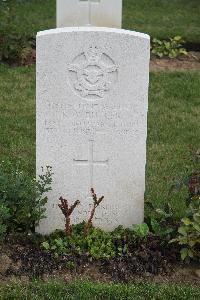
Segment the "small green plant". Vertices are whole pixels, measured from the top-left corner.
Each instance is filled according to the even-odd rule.
[[[178,188],[178,192],[184,185],[188,191],[188,196],[186,200],[186,216],[181,219],[181,223],[178,229],[178,233],[177,237],[171,240],[171,242],[176,242],[182,246],[180,253],[181,255],[181,259],[188,262],[192,259],[200,259],[200,152],[199,150],[194,154],[191,150],[191,155],[190,155],[192,163],[193,168],[191,173],[182,180],[176,183],[176,187]]]
[[[75,263],[72,261],[68,261],[66,264],[66,268],[70,270],[73,270],[75,267]]]
[[[91,228],[90,233],[87,235],[86,240],[88,251],[90,255],[93,259],[107,258],[111,258],[115,256],[115,250],[112,238],[112,235],[108,232],[106,232],[98,228],[93,228],[95,227]]]
[[[150,202],[146,202],[146,204],[149,208],[151,212],[148,217],[146,221],[149,227],[151,232],[155,235],[159,237],[162,243],[166,243],[174,236],[177,227],[175,218],[174,217],[174,212],[170,204],[169,203],[165,204],[163,209],[157,208]]]
[[[76,225],[72,225],[72,231],[70,236],[59,236],[53,239],[50,236],[49,240],[42,242],[41,246],[45,251],[54,253],[55,257],[62,255],[85,255],[92,259],[109,258],[113,257],[116,253],[112,237],[112,234],[108,232],[104,232],[104,231],[98,228],[91,227],[86,237],[83,235],[84,227],[84,223]]]
[[[44,241],[42,244],[42,248],[47,251],[49,252],[53,252],[56,258],[64,254],[66,254],[68,253],[67,249],[68,245],[67,239],[63,238],[57,238],[49,242],[48,241]]]
[[[199,259],[200,257],[200,201],[196,201],[196,203],[191,203],[189,206],[188,211],[187,209],[188,216],[182,219],[180,227],[178,229],[178,236],[170,241],[171,243],[174,242],[178,242],[178,244],[182,246],[181,251],[180,249],[181,259],[186,261],[189,262],[191,258],[192,259]]]
[[[186,42],[180,36],[176,36],[173,38],[168,39],[170,40],[161,40],[154,38],[153,39],[151,45],[151,53],[160,58],[166,57],[170,58],[174,58],[178,57],[182,55],[187,55],[187,52],[183,45]]]
[[[73,256],[79,255],[83,255],[87,257],[91,260],[104,259],[108,259],[119,256],[127,255],[129,252],[129,246],[137,245],[147,241],[147,238],[149,233],[149,229],[148,225],[144,223],[138,225],[134,225],[129,229],[122,226],[118,226],[115,230],[111,232],[107,232],[95,227],[91,226],[86,236],[84,234],[85,222],[72,226],[71,236],[64,236],[64,233],[60,232],[55,233],[48,237],[48,239],[41,244],[42,249],[48,252],[51,252],[57,257],[64,255]]]
[[[115,253],[117,256],[121,256],[128,253],[128,239],[129,229],[124,228],[124,226],[120,225],[111,233],[113,242],[115,247]]]
[[[139,241],[146,239],[149,233],[149,228],[147,224],[145,223],[141,223],[143,224],[139,224],[133,225],[131,229],[130,230],[137,240],[141,240]]]
[[[0,205],[4,205],[8,208],[9,212],[9,216],[4,223],[7,228],[8,232],[14,231],[23,232],[33,232],[41,219],[44,218],[45,207],[43,206],[47,203],[47,198],[44,194],[51,189],[52,175],[51,167],[47,167],[46,172],[44,172],[39,176],[38,180],[30,178],[27,174],[22,171],[19,164],[16,166],[9,161],[2,161],[0,164]]]

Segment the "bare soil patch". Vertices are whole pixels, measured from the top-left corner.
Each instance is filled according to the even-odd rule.
[[[150,71],[172,71],[191,70],[200,70],[200,52],[190,52],[189,51],[188,56],[184,56],[179,58],[173,59],[168,59],[164,58],[160,59],[158,58],[152,57],[150,63]]]
[[[148,248],[142,245],[138,249],[133,249],[132,253],[111,259],[103,259],[92,261],[85,255],[75,256],[70,256],[64,255],[56,259],[51,253],[44,252],[40,249],[39,245],[28,238],[20,238],[16,241],[7,241],[4,245],[0,247],[0,282],[9,282],[13,280],[27,282],[35,277],[46,281],[50,279],[60,279],[68,282],[77,279],[87,279],[95,281],[110,282],[136,282],[177,283],[183,283],[198,286],[200,283],[200,264],[191,264],[189,265],[183,264],[177,260],[177,249],[172,250],[160,247],[157,240],[149,241]]]

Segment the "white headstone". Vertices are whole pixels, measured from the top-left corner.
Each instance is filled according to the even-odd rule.
[[[90,25],[92,26],[107,27],[121,28],[122,18],[122,0],[57,0],[57,27],[83,26]]]
[[[148,92],[149,62],[150,43],[148,35],[125,30],[87,27],[78,28],[61,28],[40,32],[37,36],[37,173],[41,174],[41,166],[51,165],[54,173],[52,190],[49,194],[49,200],[47,206],[47,218],[42,221],[38,230],[42,233],[48,233],[58,228],[64,228],[64,219],[57,204],[60,196],[68,199],[71,204],[78,198],[82,203],[74,212],[72,218],[73,222],[80,222],[87,219],[92,202],[90,191],[92,186],[99,196],[105,195],[105,198],[97,209],[93,224],[106,230],[110,230],[121,224],[127,227],[135,223],[143,222],[143,213],[145,182]]]

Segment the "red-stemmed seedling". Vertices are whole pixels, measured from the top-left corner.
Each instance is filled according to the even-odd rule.
[[[59,199],[61,202],[61,204],[58,204],[58,205],[62,212],[65,217],[65,232],[66,236],[70,236],[71,234],[71,233],[70,217],[72,213],[78,204],[80,204],[80,201],[78,200],[75,201],[73,205],[69,206],[68,201],[69,200],[67,200],[62,197],[59,198]]]
[[[104,198],[104,196],[103,196],[98,199],[96,194],[93,188],[91,188],[91,192],[93,200],[93,207],[92,207],[88,221],[85,223],[84,230],[84,236],[86,236],[87,235],[89,230],[92,225],[92,222],[96,209],[102,201]]]

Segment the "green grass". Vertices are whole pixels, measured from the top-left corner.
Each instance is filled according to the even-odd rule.
[[[123,28],[149,33],[151,37],[156,37],[162,39],[179,35],[183,37],[186,41],[191,42],[200,42],[200,23],[199,19],[200,13],[200,1],[198,0],[130,0],[124,0]]]
[[[105,300],[109,299],[116,300],[114,299],[125,300],[165,300],[196,300],[200,298],[200,289],[194,287],[173,285],[144,284],[144,283],[128,285],[118,284],[95,283],[85,282],[76,282],[68,284],[60,282],[50,282],[48,283],[34,282],[29,284],[12,284],[1,286],[0,293],[0,299],[3,300],[30,300],[42,300],[44,299],[59,300],[63,299],[90,300],[100,299]]]
[[[190,42],[196,42],[200,43],[200,25],[199,21],[200,9],[200,0],[141,0],[123,0],[123,28],[149,33],[152,37],[163,38],[172,37],[176,35],[181,35],[186,40]],[[37,31],[55,27],[56,19],[56,0],[9,0],[13,6],[13,11],[12,26],[17,25],[17,30],[23,34],[35,35]],[[0,20],[2,17],[2,10],[0,6]]]
[[[183,178],[188,171],[187,169],[191,169],[189,146],[197,150],[200,146],[199,142],[200,130],[200,78],[200,73],[190,72],[179,72],[164,73],[153,73],[150,77],[149,104],[148,127],[147,159],[146,180],[146,198],[157,204],[161,208],[164,202],[171,202],[177,213],[177,215],[181,214],[184,208],[184,195],[180,193],[169,193],[170,188],[175,179]]]
[[[200,125],[200,106],[199,102],[200,88],[200,77],[198,72],[171,72],[166,73],[153,73],[150,77],[149,104],[148,127],[147,162],[146,181],[146,198],[154,202],[157,206],[162,207],[164,203],[171,202],[178,215],[181,214],[184,207],[184,195],[176,193],[168,194],[171,185],[174,179],[178,179],[183,176],[191,165],[187,160],[189,157],[189,147],[191,144],[195,150],[199,147]],[[14,161],[20,160],[25,169],[33,176],[35,168],[35,67],[28,67],[10,68],[0,64],[0,109],[1,113],[0,118],[0,160],[8,158]]]
[[[10,14],[12,18],[10,26],[22,34],[26,34],[29,36],[35,36],[38,31],[47,29],[51,28],[55,28],[56,24],[56,0],[8,0],[9,5],[10,9]],[[7,17],[5,13],[4,13],[6,5],[0,1],[0,20]]]
[[[1,113],[0,118],[0,154],[1,160],[10,159],[14,161],[21,161],[24,167],[29,173],[33,175],[35,171],[35,94],[35,81],[34,68],[25,68],[27,67],[12,69],[2,65],[0,65],[0,109]]]

